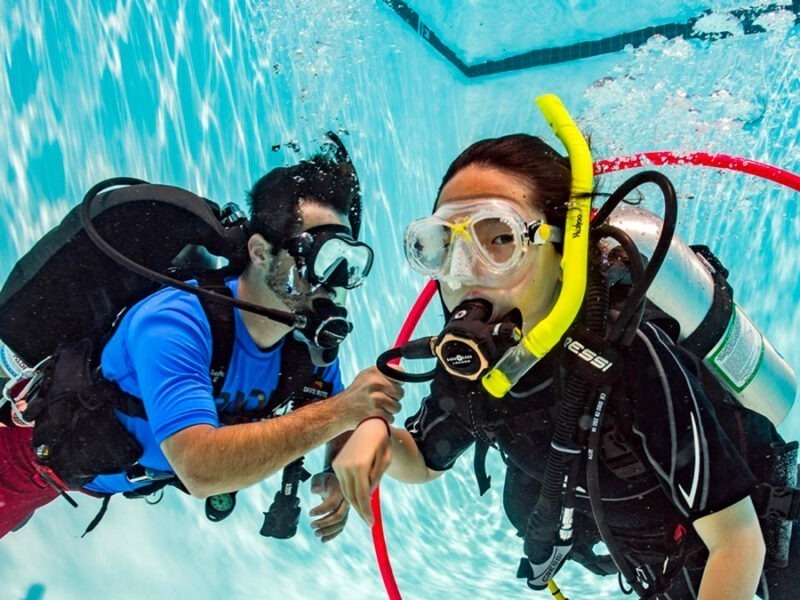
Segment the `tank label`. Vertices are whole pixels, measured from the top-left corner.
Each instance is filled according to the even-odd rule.
[[[747,316],[738,306],[734,305],[734,311],[725,333],[720,341],[711,352],[707,358],[708,363],[735,392],[739,393],[749,384],[759,369],[764,353],[764,342],[761,333]]]
[[[0,376],[3,370],[12,379],[20,379],[24,377],[28,366],[7,347],[0,341]]]

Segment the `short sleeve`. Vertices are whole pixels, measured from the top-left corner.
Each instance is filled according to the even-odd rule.
[[[453,403],[453,398],[444,393],[441,387],[435,381],[430,395],[423,400],[417,413],[407,419],[405,426],[414,439],[428,467],[436,471],[450,470],[460,456],[473,444],[475,440],[472,434],[462,422],[454,415],[446,410],[447,405]]]
[[[169,302],[146,302],[138,307],[128,326],[127,343],[132,369],[136,376],[139,390],[152,431],[158,443],[181,430],[193,425],[202,424],[218,426],[219,422],[208,372],[211,358],[210,326],[196,298],[186,293],[172,298]]]

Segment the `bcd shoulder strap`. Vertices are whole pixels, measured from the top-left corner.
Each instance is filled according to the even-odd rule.
[[[202,295],[199,300],[210,326],[212,345],[212,353],[209,371],[215,400],[219,396],[222,390],[230,361],[232,356],[235,336],[235,320],[234,309],[232,305],[214,301]],[[202,278],[199,282],[200,287],[233,298],[233,293],[225,283],[222,276]]]

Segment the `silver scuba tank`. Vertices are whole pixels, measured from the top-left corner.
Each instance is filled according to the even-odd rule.
[[[680,343],[699,356],[724,387],[745,406],[766,416],[776,425],[780,424],[792,408],[797,390],[796,377],[791,368],[742,309],[734,302],[720,265],[712,255],[710,259],[696,252],[675,234],[666,257],[647,293],[649,299],[681,324]],[[627,232],[643,256],[651,258],[662,226],[662,219],[651,212],[635,206],[620,205],[612,212],[608,223]]]

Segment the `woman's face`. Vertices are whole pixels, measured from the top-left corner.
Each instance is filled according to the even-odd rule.
[[[484,298],[493,304],[492,320],[497,319],[514,308],[519,308],[523,316],[523,329],[525,334],[547,315],[557,299],[561,279],[560,256],[551,242],[540,245],[528,244],[519,267],[504,276],[500,282],[494,281],[491,286],[482,286],[479,282],[467,285],[451,284],[445,275],[440,278],[442,296],[448,309],[452,310],[465,299]],[[479,199],[497,199],[507,203],[521,215],[527,223],[538,220],[545,220],[544,212],[537,207],[535,195],[523,179],[500,169],[473,164],[459,171],[443,188],[437,201],[437,210],[443,207],[458,209],[460,203],[467,207]]]

